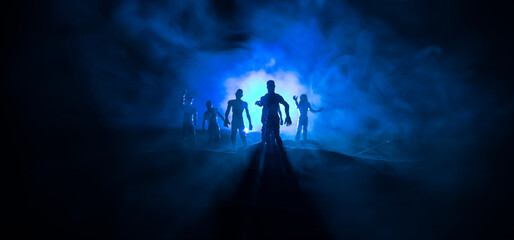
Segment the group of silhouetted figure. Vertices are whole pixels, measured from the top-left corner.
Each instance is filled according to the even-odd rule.
[[[218,115],[224,122],[224,126],[228,128],[231,124],[231,140],[234,148],[236,143],[236,138],[238,131],[245,148],[247,145],[245,127],[243,119],[243,111],[246,111],[246,115],[249,125],[248,129],[252,130],[253,128],[247,102],[242,100],[243,94],[243,90],[239,89],[235,92],[236,99],[228,101],[227,109],[224,116],[219,112],[217,108],[213,108],[211,100],[206,102],[207,109],[203,115],[202,130],[205,130],[205,122],[208,121],[208,134],[209,142],[219,142],[220,138],[220,128],[218,124]],[[270,144],[275,142],[280,148],[284,147],[280,135],[280,127],[284,122],[279,104],[284,105],[286,117],[285,120],[286,127],[292,124],[289,112],[289,105],[280,94],[275,93],[275,82],[270,79],[267,83],[268,93],[263,96],[255,104],[262,108],[261,122],[262,124],[261,135],[262,143]],[[182,137],[185,140],[189,140],[194,143],[196,138],[195,126],[197,123],[197,112],[193,105],[193,97],[185,91],[183,92],[181,105],[184,112],[183,118]],[[306,94],[301,94],[299,103],[296,95],[293,99],[300,114],[298,122],[297,131],[295,140],[299,142],[301,134],[303,130],[303,141],[307,140],[308,115],[307,114],[309,110],[313,112],[321,112],[323,108],[318,110],[312,109]],[[227,120],[229,115],[232,109],[232,121]]]

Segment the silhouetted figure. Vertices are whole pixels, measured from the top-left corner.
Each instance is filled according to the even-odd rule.
[[[205,131],[205,121],[209,122],[208,123],[208,133],[209,143],[215,142],[219,142],[220,138],[220,129],[218,123],[218,116],[224,121],[226,120],[218,110],[217,108],[213,108],[212,106],[212,102],[211,101],[207,101],[206,103],[207,111],[204,113],[202,125],[202,130]]]
[[[192,141],[190,142],[195,143],[196,134],[194,125],[195,127],[197,123],[197,113],[196,109],[192,106],[194,99],[191,95],[186,92],[185,90],[182,96],[181,106],[184,112],[183,118],[182,139]]]
[[[262,127],[261,130],[261,138],[262,142],[270,142],[270,139],[272,139],[272,132],[270,131],[266,131],[265,124],[266,113],[264,112],[268,109],[267,108],[263,108],[261,118]],[[280,121],[280,125],[283,125],[283,119],[281,110],[278,107],[278,113]],[[258,103],[261,101],[257,101],[255,104],[260,106]]]
[[[232,128],[231,138],[233,147],[235,147],[235,144],[237,131],[239,131],[240,136],[245,147],[247,146],[246,136],[244,123],[242,114],[244,110],[246,110],[246,114],[249,124],[249,130],[253,129],[248,109],[248,103],[242,100],[241,99],[243,95],[243,90],[239,89],[235,92],[236,99],[228,101],[228,105],[227,109],[225,113],[225,120],[224,126],[227,127],[230,123],[228,120],[228,116],[232,108],[232,125],[231,130]]]
[[[311,108],[310,102],[309,102],[306,94],[302,94],[300,97],[300,102],[296,101],[299,99],[298,98],[297,96],[293,96],[293,98],[298,109],[300,114],[297,126],[297,131],[295,139],[297,141],[299,141],[302,129],[303,127],[303,140],[305,141],[307,140],[308,116],[308,111],[315,112],[319,112],[323,110],[323,107],[318,110]]]
[[[280,127],[280,119],[278,114],[279,108],[279,104],[283,104],[285,109],[286,117],[285,122],[286,126],[291,126],[291,119],[289,113],[289,106],[287,102],[280,95],[275,93],[275,84],[273,80],[268,80],[267,85],[268,93],[255,103],[257,105],[263,107],[261,121],[263,121],[262,138],[264,142],[270,143],[274,140],[276,141],[278,146],[281,148],[283,147],[279,129]]]

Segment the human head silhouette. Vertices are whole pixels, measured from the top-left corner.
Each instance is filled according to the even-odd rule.
[[[300,97],[300,101],[303,102],[308,102],[308,99],[306,94],[302,94]]]
[[[275,82],[273,80],[269,80],[268,82],[267,80],[267,88],[269,93],[271,93],[275,91]]]
[[[206,105],[207,109],[211,109],[212,107],[212,103],[210,100],[206,102]]]
[[[235,94],[236,98],[237,99],[241,99],[243,95],[243,90],[242,89],[238,89]]]

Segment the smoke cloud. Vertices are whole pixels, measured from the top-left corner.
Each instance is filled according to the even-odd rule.
[[[413,37],[398,30],[398,21],[405,22],[405,29],[424,24],[419,6],[413,3],[392,9],[384,7],[383,11],[393,15],[398,10],[406,13],[389,21],[386,15],[363,10],[356,3],[340,1],[265,1],[253,2],[241,0],[195,1],[118,1],[107,4],[102,1],[54,1],[55,21],[73,30],[68,33],[68,49],[88,80],[95,101],[103,115],[113,127],[180,127],[179,101],[183,90],[188,89],[195,97],[195,106],[201,116],[205,108],[204,103],[210,99],[223,113],[228,100],[234,98],[235,89],[243,89],[256,130],[260,124],[260,109],[253,104],[265,91],[265,80],[276,79],[277,90],[290,104],[293,123],[298,115],[294,107],[293,95],[307,94],[314,108],[325,107],[322,113],[310,113],[310,137],[331,150],[356,155],[374,152],[374,157],[386,159],[408,159],[425,155],[441,146],[458,143],[466,146],[478,143],[480,136],[466,134],[472,129],[483,133],[501,115],[512,110],[511,104],[498,109],[493,107],[495,100],[491,93],[482,90],[480,84],[472,83],[476,73],[473,69],[482,51],[475,38],[453,40],[459,44],[439,45],[424,34]],[[286,139],[291,139],[295,131],[294,126],[282,129]]]

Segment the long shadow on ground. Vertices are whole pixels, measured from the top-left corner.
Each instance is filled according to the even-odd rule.
[[[223,202],[217,211],[218,221],[216,232],[216,238],[223,239],[298,239],[302,238],[317,239],[326,239],[327,237],[321,225],[308,195],[299,188],[297,177],[293,171],[289,160],[284,150],[274,146],[259,144],[254,149],[250,149],[253,153],[248,167],[244,174],[240,184],[232,197],[227,201]]]

